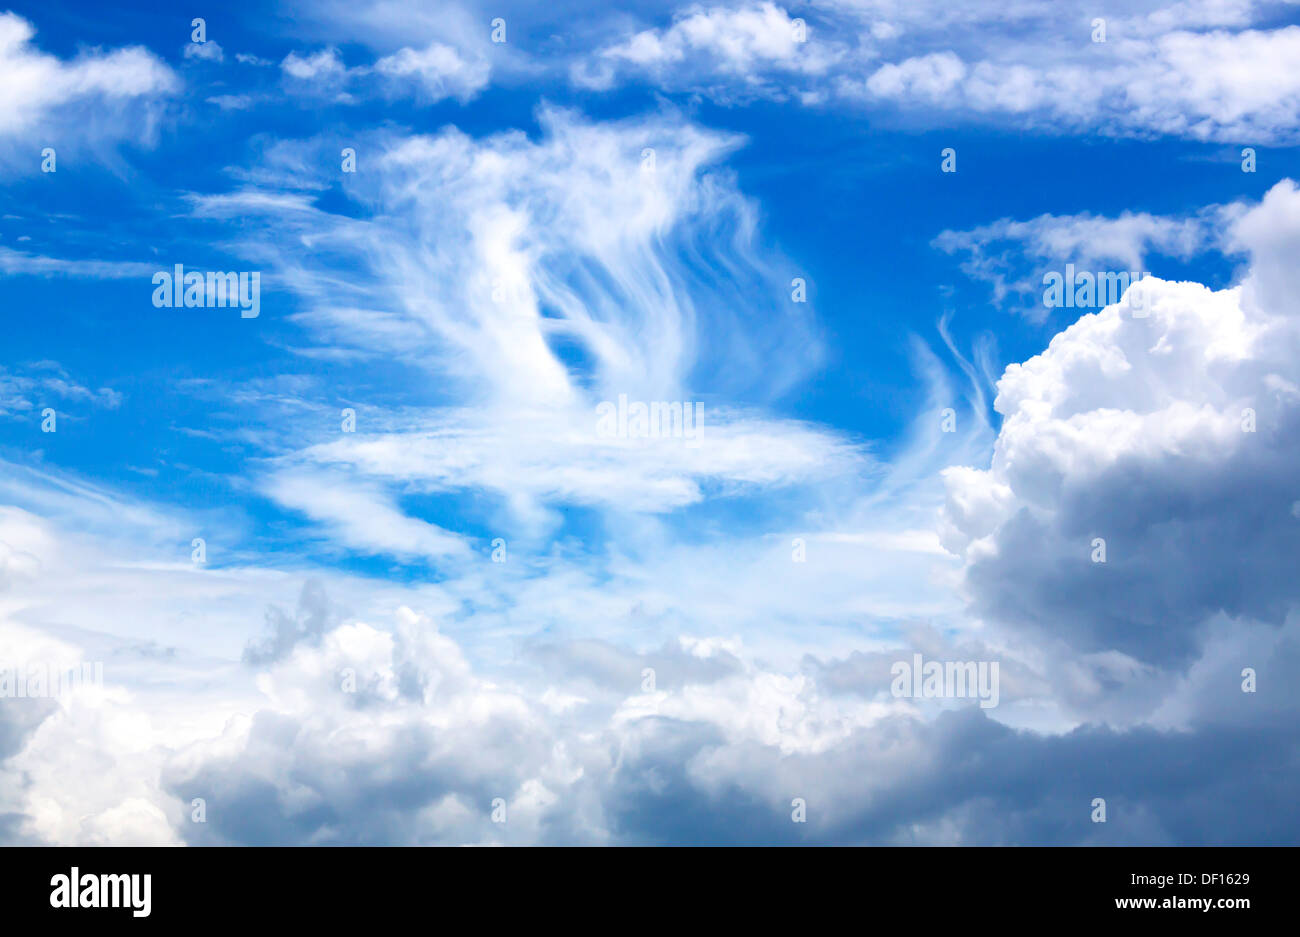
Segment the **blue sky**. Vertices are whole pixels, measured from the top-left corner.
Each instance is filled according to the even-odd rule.
[[[179,14],[167,4],[14,6],[0,26],[0,300],[6,313],[0,388],[0,668],[100,660],[105,685],[71,699],[0,699],[0,835],[13,842],[325,843],[1294,843],[1295,706],[1284,690],[1297,665],[1295,432],[1299,424],[1294,252],[1299,245],[1300,15],[1294,4],[1220,0],[1119,3],[777,3],[423,5],[388,3],[263,3]],[[999,705],[892,693],[890,666],[915,655],[1000,664]],[[174,268],[259,274],[260,310],[155,307],[154,275]],[[1146,272],[1147,316],[1132,297],[1087,309],[1045,307],[1042,276],[1067,268]],[[699,438],[602,436],[597,407],[619,399],[700,404]]]

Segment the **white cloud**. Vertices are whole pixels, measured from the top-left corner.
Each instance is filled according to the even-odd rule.
[[[378,59],[371,65],[345,66],[337,48],[331,46],[309,55],[290,52],[281,63],[281,69],[289,81],[290,90],[331,95],[343,102],[355,101],[354,94],[370,87],[378,80],[384,93],[391,95],[411,94],[426,103],[434,103],[452,97],[465,104],[488,86],[492,67],[481,56],[469,55],[455,47],[436,41],[421,49],[405,47]]]
[[[307,56],[301,56],[296,52],[290,52],[281,63],[281,69],[290,77],[305,81],[341,77],[348,71],[343,64],[336,48],[329,47]]]
[[[82,277],[98,279],[127,279],[139,277],[148,279],[158,269],[157,265],[128,261],[71,260],[31,254],[26,252],[0,247],[0,274],[15,275]]]
[[[1204,624],[1216,614],[1279,625],[1298,599],[1287,564],[1300,546],[1300,532],[1288,510],[1297,487],[1290,466],[1299,458],[1300,398],[1288,390],[1300,381],[1294,266],[1278,262],[1295,248],[1300,192],[1287,180],[1238,219],[1228,238],[1252,256],[1252,270],[1241,287],[1215,292],[1197,284],[1148,280],[1131,289],[1123,302],[1082,318],[1055,338],[1045,352],[1003,374],[994,405],[1004,418],[989,470],[949,470],[945,543],[966,559],[965,579],[976,613],[1082,653],[1117,651],[1151,666],[1178,668],[1197,658]],[[1133,315],[1133,291],[1142,291],[1149,315]],[[1106,540],[1106,563],[1093,562],[1095,537]]]
[[[242,94],[240,95],[218,95],[207,98],[208,102],[216,105],[223,110],[245,110],[251,108],[258,100],[255,96]]]
[[[27,20],[9,12],[0,14],[0,114],[0,141],[31,135],[40,128],[51,143],[72,139],[131,139],[152,134],[152,107],[179,88],[179,81],[168,66],[145,49],[137,46],[106,52],[91,49],[68,61],[40,52],[32,43],[36,31]]]
[[[490,68],[486,61],[471,62],[462,57],[454,48],[436,42],[419,51],[404,48],[393,54],[379,59],[375,64],[375,70],[382,75],[396,79],[414,79],[426,95],[434,101],[453,96],[464,103],[486,87],[489,81]]]
[[[950,254],[966,255],[961,267],[969,276],[990,283],[995,303],[1001,303],[1011,294],[1034,297],[1027,311],[1031,318],[1044,319],[1048,311],[1041,303],[1044,270],[1062,273],[1068,263],[1091,273],[1120,270],[1130,273],[1151,273],[1148,264],[1153,255],[1186,260],[1211,250],[1223,248],[1222,235],[1238,206],[1211,206],[1190,217],[1157,216],[1146,212],[1123,212],[1114,219],[1086,212],[1073,215],[1046,214],[1024,221],[1005,218],[965,231],[945,230],[933,241],[934,246]]]
[[[427,367],[432,353],[450,380],[471,382],[480,398],[552,404],[590,403],[628,392],[638,399],[682,399],[683,383],[701,351],[695,304],[708,303],[721,331],[714,339],[747,360],[781,346],[773,333],[803,325],[788,299],[788,285],[774,281],[752,249],[752,209],[726,173],[710,171],[712,164],[741,141],[670,116],[605,125],[591,125],[566,111],[543,111],[543,136],[535,142],[513,132],[476,141],[453,129],[429,136],[372,139],[370,172],[358,175],[356,196],[371,214],[362,222],[313,210],[281,217],[280,199],[304,206],[300,192],[258,191],[203,198],[198,207],[207,216],[259,210],[278,225],[292,224],[317,250],[287,253],[284,245],[257,238],[249,251],[271,251],[291,284],[315,300],[301,321],[318,327],[334,341],[381,341],[364,320],[336,314],[338,308],[370,309],[418,328],[399,333],[403,343],[423,330],[425,338],[405,353]],[[677,249],[724,252],[739,276],[765,292],[756,296],[781,323],[760,331],[741,322],[726,306],[735,298],[729,286],[692,282],[694,296],[679,284]],[[364,265],[351,288],[340,288],[316,258],[321,248]],[[550,344],[558,339],[580,344],[592,359],[587,380],[569,371]],[[697,238],[707,224],[724,224],[739,236],[717,247]],[[784,386],[781,362],[775,360],[768,380]],[[594,384],[593,393],[578,395],[582,383]]]
[[[950,49],[880,66],[860,88],[847,78],[841,86],[846,95],[888,100],[907,108],[928,107],[951,114],[1021,116],[1028,122],[1071,131],[1092,129],[1107,133],[1158,133],[1204,140],[1282,142],[1295,138],[1300,110],[1300,82],[1286,64],[1300,54],[1300,27],[1291,26],[1273,30],[1199,33],[1181,30],[1140,38],[1113,35],[1084,58],[1082,43],[1063,49],[1060,39],[1042,44],[1027,42],[994,58],[970,59]]]
[[[865,471],[869,463],[860,447],[823,430],[789,421],[755,418],[707,409],[699,440],[670,438],[626,439],[599,437],[594,409],[524,409],[502,408],[489,411],[430,412],[422,415],[418,426],[404,431],[364,434],[314,446],[292,457],[294,462],[351,467],[367,478],[414,485],[425,491],[486,490],[527,512],[527,503],[595,506],[618,512],[663,512],[704,501],[704,485],[732,486],[736,492],[815,482]],[[275,491],[298,491],[297,472],[288,483]]]
[[[0,711],[0,838],[71,842],[1144,842],[1267,839],[1295,792],[1276,782],[1296,752],[1294,575],[1300,340],[1295,327],[1300,191],[1284,182],[1253,208],[1191,218],[1050,216],[946,234],[952,247],[976,251],[1001,238],[1038,253],[1139,263],[1153,249],[1184,257],[1218,240],[1251,257],[1245,281],[1230,291],[1152,280],[1144,319],[1125,303],[1074,323],[1040,355],[1006,370],[995,406],[1005,416],[989,468],[980,373],[991,365],[986,347],[968,363],[939,326],[971,388],[952,388],[935,356],[916,348],[929,393],[900,456],[882,465],[850,436],[780,416],[759,380],[786,387],[817,354],[815,332],[789,309],[786,266],[756,245],[754,209],[717,161],[739,142],[669,114],[605,127],[548,110],[540,134],[375,136],[338,215],[316,202],[336,164],[334,143],[273,146],[240,192],[191,197],[196,217],[246,221],[247,243],[303,302],[297,320],[321,343],[411,369],[398,405],[365,408],[356,435],[335,435],[318,387],[289,375],[235,387],[208,382],[203,390],[238,413],[307,414],[331,430],[276,427],[277,449],[259,466],[261,491],[329,535],[328,549],[436,562],[437,581],[400,583],[330,572],[334,607],[310,586],[292,617],[274,607],[312,570],[286,545],[247,555],[245,520],[150,505],[43,469],[0,464],[0,519],[0,660],[17,654],[101,656],[114,663],[102,698]],[[891,699],[886,665],[916,647],[929,655],[989,656],[1004,662],[1006,710]],[[1031,70],[951,69],[955,56],[885,73],[877,93],[937,103],[959,88],[1012,111],[1048,106]],[[700,443],[600,439],[593,404],[623,392],[648,400],[705,398]],[[677,24],[645,41],[641,64],[669,61],[665,43],[746,71],[780,60],[757,23],[711,12],[672,39]],[[505,506],[484,525],[508,533],[511,561],[502,565],[405,504],[447,490],[490,494]],[[547,535],[555,507],[595,508],[608,537],[597,550]],[[430,51],[393,56],[389,77],[454,87],[458,65]],[[1136,804],[1100,830],[1078,808],[1105,779]],[[766,497],[674,536],[672,513],[758,492]],[[359,79],[334,56],[294,63],[301,79]],[[13,271],[74,274],[73,262],[0,252]],[[950,464],[942,538],[960,560],[935,550],[936,467]],[[931,416],[966,396],[961,436],[939,436]],[[1243,660],[1267,675],[1257,707],[1235,687]],[[84,400],[96,394],[60,372],[47,387]],[[1171,791],[1159,780],[1193,760],[1205,769]],[[191,536],[207,536],[212,566],[189,562]],[[1091,535],[1108,536],[1108,564],[1090,564]],[[788,822],[794,796],[809,799],[809,825]],[[976,617],[968,620],[955,592],[957,562]],[[189,800],[207,798],[208,824],[189,823]],[[0,377],[0,390],[28,400],[32,384]],[[490,823],[493,797],[507,801],[509,824]],[[873,30],[881,42],[907,35],[914,25]],[[1229,800],[1206,829],[1205,798]],[[1257,433],[1240,432],[1244,407],[1256,410]],[[1251,802],[1260,816],[1233,817],[1236,802]],[[254,536],[281,537],[284,527],[260,524]]]
[[[567,112],[545,111],[539,141],[511,133],[476,141],[450,129],[435,136],[373,139],[366,147],[370,162],[356,194],[370,214],[363,220],[320,212],[301,193],[268,188],[196,200],[196,210],[207,217],[255,213],[270,227],[242,248],[275,261],[278,276],[309,301],[298,319],[331,345],[400,356],[421,372],[436,375],[446,403],[407,414],[376,435],[374,428],[309,449],[284,464],[347,467],[365,479],[427,491],[486,489],[536,525],[551,504],[584,504],[617,511],[667,511],[701,501],[705,485],[736,494],[852,475],[867,465],[857,444],[818,428],[767,417],[759,407],[738,408],[728,403],[739,364],[761,362],[768,393],[808,367],[816,352],[815,338],[778,278],[752,248],[752,209],[728,177],[707,167],[739,142],[670,116],[604,126],[590,124]],[[600,439],[596,405],[622,395],[634,401],[701,404],[705,423],[696,439]],[[735,283],[701,280],[684,264],[683,255],[708,258],[734,272]],[[338,264],[357,269],[346,285],[338,283]],[[298,232],[293,240],[269,236],[288,225]],[[719,225],[736,233],[724,241],[711,234]],[[736,316],[742,287],[749,317]],[[580,349],[578,365],[559,349]],[[281,152],[293,165],[312,162]],[[752,311],[769,310],[761,326]]]
[[[435,559],[450,555],[463,556],[468,550],[462,540],[432,524],[406,516],[379,494],[343,475],[298,473],[275,475],[267,483],[267,494],[283,505],[305,513],[314,520],[324,524],[335,539],[355,549],[384,553],[398,556]]]
[[[203,42],[190,42],[185,45],[183,54],[187,58],[198,59],[206,61],[219,62],[224,61],[224,54],[221,46],[214,39]]]
[[[572,79],[581,86],[599,89],[612,87],[620,71],[644,72],[665,85],[688,86],[722,76],[755,85],[768,85],[768,71],[819,74],[828,70],[840,52],[835,44],[810,42],[808,25],[769,1],[732,8],[719,6],[687,8],[675,14],[671,25],[663,30],[647,29],[598,50],[594,55],[573,65]]]
[[[810,105],[902,111],[911,123],[950,123],[953,119],[1005,123],[1037,129],[1128,135],[1164,134],[1202,140],[1263,143],[1295,141],[1300,121],[1300,80],[1288,65],[1300,55],[1300,26],[1272,27],[1262,7],[1246,2],[1128,3],[1104,12],[1086,4],[1025,1],[1008,5],[870,2],[824,2],[808,10],[808,42],[793,43],[790,14],[772,4],[680,9],[668,28],[637,30],[574,62],[570,74],[577,85],[604,90],[624,81],[645,80],[666,89],[703,93],[725,102],[756,95],[798,99]],[[1093,42],[1093,19],[1106,19],[1106,41]]]
[[[68,401],[113,409],[120,405],[123,395],[108,386],[93,390],[71,379],[65,370],[53,362],[40,362],[20,370],[0,367],[0,417],[38,419],[35,410],[53,404],[63,405]]]
[[[940,102],[956,88],[966,75],[966,67],[958,57],[949,51],[908,59],[900,63],[885,64],[867,80],[867,88],[873,95],[891,98],[915,97],[935,103]]]
[[[1039,606],[1046,630],[1017,617],[1056,569],[1133,615],[1176,596],[1156,564],[1124,578],[1132,540],[1113,538],[1110,557],[1121,593],[1087,578],[1097,571],[1054,525],[1037,528],[1012,568],[980,569],[1022,546],[1008,528],[1020,514],[1059,519],[1099,503],[1113,521],[1136,513],[1144,536],[1170,525],[1182,535],[1140,550],[1169,563],[1178,582],[1218,585],[1257,565],[1238,601],[1263,605],[1291,580],[1270,575],[1296,551],[1284,544],[1291,511],[1260,512],[1251,505],[1287,475],[1295,426],[1295,320],[1256,306],[1295,275],[1280,262],[1294,235],[1300,193],[1286,183],[1241,217],[1232,235],[1258,264],[1243,289],[1214,294],[1195,285],[1157,283],[1149,320],[1129,320],[1121,307],[1082,319],[1038,358],[1007,370],[998,405],[1006,417],[991,470],[952,472],[945,538],[963,554],[976,610],[987,610],[1014,583],[1016,604],[988,618],[980,635],[924,627],[893,634],[872,619],[897,598],[900,618],[951,617],[951,603],[922,614],[923,582],[945,564],[916,527],[848,528],[809,534],[807,564],[791,564],[788,537],[653,549],[651,563],[630,556],[600,576],[560,560],[522,581],[517,566],[463,565],[442,583],[407,587],[335,577],[335,586],[365,610],[348,615],[307,589],[296,618],[269,614],[270,645],[251,631],[258,602],[296,578],[256,568],[199,569],[141,561],[140,541],[185,548],[188,522],[58,479],[32,476],[3,496],[40,504],[59,524],[13,509],[0,513],[0,646],[112,661],[103,698],[32,712],[0,709],[7,839],[65,842],[315,843],[902,842],[1262,842],[1275,833],[1279,792],[1267,783],[1294,750],[1295,615],[1285,624],[1189,629],[1204,593],[1159,616],[1159,630],[1097,628],[1107,609],[1073,591],[1069,615]],[[887,664],[913,652],[1002,660],[1005,707],[985,713],[953,702],[892,699]],[[1184,463],[1224,469],[1224,511],[1191,496],[1183,476],[1153,470]],[[1261,431],[1252,439],[1220,433],[1215,408],[1239,394],[1256,397]],[[1103,782],[1121,786],[1134,806],[1099,831],[1078,808]],[[1269,806],[1267,822],[1227,813],[1204,825],[1204,796]],[[1264,705],[1277,719],[1252,735],[1246,767],[1222,756]],[[800,662],[813,628],[842,627],[838,655]],[[613,644],[539,638],[546,611],[572,634],[607,635]],[[1217,540],[1198,527],[1237,513],[1251,538]],[[1235,683],[1243,659],[1269,677],[1248,706]],[[327,509],[322,517],[362,528],[344,536],[381,538],[358,511]],[[1192,759],[1206,768],[1171,791],[1157,779]],[[1123,459],[1140,468],[1141,486],[1096,474]],[[173,656],[140,665],[150,636],[178,642]],[[759,617],[788,632],[785,646],[751,627]],[[791,798],[807,799],[809,824],[789,823]],[[393,521],[383,504],[362,504],[379,528]],[[206,800],[207,824],[189,822],[192,798]],[[490,822],[495,797],[506,802],[507,824]],[[924,498],[897,515],[913,522],[927,510]],[[138,538],[133,550],[101,539],[111,533]],[[1041,724],[1016,733],[992,719]],[[332,504],[329,491],[303,494],[306,502]],[[1088,648],[1084,654],[1058,654],[1060,641]],[[644,667],[656,670],[656,688],[642,686]],[[232,666],[242,644],[252,670]],[[1191,656],[1169,655],[1194,635]],[[1099,718],[1117,728],[1074,728]]]

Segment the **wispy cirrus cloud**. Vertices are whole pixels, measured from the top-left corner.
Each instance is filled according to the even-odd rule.
[[[367,213],[362,219],[322,212],[308,193],[268,187],[193,200],[197,216],[214,219],[252,211],[299,228],[302,253],[254,232],[242,250],[274,258],[281,277],[309,301],[296,320],[333,345],[398,354],[420,371],[441,373],[443,407],[378,436],[370,430],[304,450],[293,462],[347,467],[368,480],[438,490],[487,490],[536,522],[548,504],[581,504],[619,510],[664,511],[700,502],[705,486],[736,490],[796,485],[861,471],[868,464],[858,444],[813,426],[764,417],[754,405],[733,405],[733,392],[759,401],[804,370],[817,353],[815,334],[785,285],[752,246],[752,210],[725,175],[706,168],[740,141],[704,131],[672,116],[602,128],[563,111],[542,112],[547,135],[537,143],[511,133],[478,142],[456,132],[383,141],[351,196]],[[702,406],[706,424],[695,441],[669,440],[655,446],[597,437],[597,406],[620,397]],[[754,284],[745,304],[771,310],[761,329],[734,314],[737,282]],[[737,362],[764,360],[768,387],[733,386]],[[700,272],[710,266],[731,271],[727,282]],[[343,282],[324,259],[356,271]]]
[[[51,403],[73,402],[105,407],[111,409],[119,407],[123,398],[121,393],[109,387],[103,387],[93,390],[72,379],[66,370],[54,362],[35,362],[24,368],[0,367],[0,417],[29,417],[37,410]]]

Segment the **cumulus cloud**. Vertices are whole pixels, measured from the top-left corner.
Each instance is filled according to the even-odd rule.
[[[670,91],[689,91],[728,101],[755,95],[803,100],[806,104],[903,113],[910,123],[984,121],[1060,131],[1142,136],[1160,134],[1200,140],[1274,142],[1295,141],[1300,110],[1300,85],[1287,65],[1300,51],[1300,25],[1273,26],[1259,6],[1248,2],[1130,2],[1103,12],[1085,3],[1023,2],[1008,8],[980,4],[867,2],[827,0],[807,9],[807,42],[791,42],[792,17],[771,3],[716,7],[685,6],[674,14],[671,26],[633,31],[578,60],[570,70],[576,85],[602,89],[627,81],[648,81]],[[1104,13],[1104,36],[1093,22]]]
[[[304,56],[292,51],[285,58],[281,63],[281,69],[291,78],[307,81],[343,75],[346,69],[341,60],[338,50],[332,46],[312,54]]]
[[[454,97],[464,102],[473,97],[489,83],[490,67],[486,61],[468,61],[450,46],[435,42],[422,50],[404,48],[393,54],[379,59],[375,64],[375,70],[382,75],[394,79],[413,79],[427,96],[436,101],[448,97]]]
[[[951,113],[1023,116],[1027,122],[1075,130],[1165,134],[1203,140],[1237,141],[1243,139],[1286,142],[1295,138],[1300,102],[1300,82],[1273,77],[1287,74],[1284,63],[1300,53],[1300,27],[1291,26],[1276,30],[1208,33],[1172,32],[1153,38],[1118,39],[1099,44],[1102,63],[1070,61],[1058,65],[1042,59],[965,61],[950,49],[879,66],[858,92],[851,81],[842,85],[843,91],[909,107],[924,106]]]
[[[1069,844],[1287,842],[1298,819],[1281,777],[1298,739],[1288,717],[1243,725],[1216,720],[1179,731],[1088,726],[1057,734],[1012,730],[976,708],[957,707],[924,719],[910,702],[839,695],[830,680],[769,670],[740,648],[690,644],[633,660],[601,646],[556,646],[542,656],[551,680],[526,683],[486,681],[434,623],[401,609],[391,632],[360,624],[342,624],[259,676],[263,707],[230,721],[221,735],[184,747],[164,767],[164,786],[176,799],[205,798],[208,823],[180,822],[175,832],[193,844],[688,843]],[[1110,823],[1089,822],[1091,799],[1107,796]],[[551,681],[583,674],[594,676],[565,693]],[[1247,801],[1268,804],[1268,819],[1235,806]],[[790,823],[792,808],[802,801],[808,823]],[[671,678],[647,687],[647,666]],[[1273,688],[1266,698],[1287,708],[1284,688]],[[1206,766],[1196,777],[1185,774],[1189,761]],[[695,667],[670,666],[685,655]]]
[[[875,96],[889,98],[913,97],[931,103],[940,103],[955,90],[965,77],[968,70],[961,59],[951,52],[942,52],[910,58],[899,63],[890,63],[882,66],[866,81],[867,90]]]
[[[309,54],[290,52],[279,65],[291,91],[331,96],[342,102],[353,102],[361,92],[379,82],[382,91],[390,96],[411,96],[427,103],[435,103],[447,98],[454,98],[465,104],[489,84],[491,67],[485,59],[435,40],[422,49],[403,47],[369,65],[346,66],[337,47],[330,46]]]
[[[41,52],[34,44],[35,31],[30,22],[12,12],[0,14],[0,84],[6,89],[0,97],[0,143],[29,138],[39,130],[51,144],[71,139],[82,140],[135,138],[152,134],[158,104],[179,88],[179,80],[168,66],[141,46],[110,51],[90,50],[69,61]]]
[[[1182,669],[1199,656],[1205,624],[1217,614],[1280,625],[1297,598],[1287,564],[1300,546],[1300,531],[1291,515],[1300,402],[1293,270],[1274,261],[1295,240],[1300,194],[1288,180],[1238,220],[1230,235],[1252,258],[1252,271],[1241,287],[1215,292],[1197,284],[1150,279],[1130,289],[1123,302],[1082,318],[1051,341],[1045,353],[1006,370],[994,406],[1004,417],[990,469],[950,469],[944,542],[965,558],[965,581],[976,613],[1084,654],[1117,652],[1142,665]],[[1096,538],[1105,540],[1105,562],[1094,562]],[[1135,308],[1133,297],[1140,290],[1149,306]]]
[[[575,63],[571,76],[578,85],[594,89],[609,89],[624,72],[647,74],[656,82],[676,87],[690,87],[700,84],[719,84],[718,78],[774,93],[780,85],[771,79],[772,72],[816,74],[825,73],[840,52],[831,44],[808,44],[808,25],[771,2],[733,7],[691,7],[675,13],[672,24],[664,29],[647,29],[598,50],[593,56]]]
[[[105,660],[106,689],[95,706],[61,707],[19,740],[9,768],[31,784],[13,788],[8,841],[101,842],[637,842],[665,834],[634,815],[641,775],[622,771],[619,750],[657,758],[656,738],[675,748],[704,737],[804,753],[824,748],[895,704],[867,698],[823,702],[809,677],[759,664],[743,642],[718,633],[764,616],[856,627],[865,608],[876,613],[912,595],[897,565],[881,566],[899,539],[841,543],[809,536],[810,565],[791,564],[788,538],[669,550],[649,567],[626,557],[603,575],[560,557],[531,572],[527,563],[461,565],[442,582],[410,587],[329,575],[335,604],[311,581],[295,608],[281,601],[294,576],[222,554],[230,535],[192,518],[169,516],[60,479],[35,477],[1,492],[4,498],[38,505],[47,519],[16,509],[0,515],[6,611],[0,631],[19,647],[34,648],[33,634],[61,632],[78,658]],[[575,634],[602,635],[604,640],[543,638],[535,624],[550,617]],[[197,529],[208,535],[210,569],[189,561],[189,536]],[[519,666],[487,668],[514,634],[522,641]],[[923,571],[944,558],[906,537]],[[491,823],[491,803],[499,796],[507,803],[508,826]],[[193,798],[206,801],[207,825],[190,820]],[[266,626],[248,639],[262,600]],[[101,782],[84,782],[85,765],[93,761]],[[354,670],[357,693],[344,692],[342,679]],[[432,613],[388,611],[408,602]],[[341,762],[334,741],[354,739]],[[762,824],[781,819],[764,806]],[[51,594],[48,580],[67,584]]]
[[[188,830],[200,843],[422,843],[487,838],[492,800],[503,798],[512,823],[499,827],[512,839],[536,830],[540,812],[556,799],[553,790],[579,773],[532,704],[508,688],[498,688],[474,675],[456,644],[409,610],[402,609],[391,633],[359,623],[343,625],[324,635],[318,648],[298,647],[287,661],[265,674],[260,683],[270,705],[252,716],[233,720],[220,738],[187,747],[166,767],[164,784],[179,795],[205,797],[209,805],[208,823]]]

